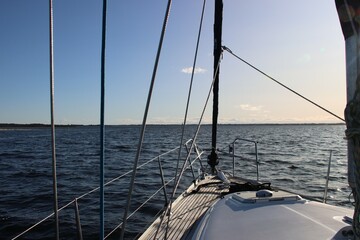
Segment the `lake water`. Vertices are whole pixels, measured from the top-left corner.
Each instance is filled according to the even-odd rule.
[[[228,153],[229,144],[237,137],[258,141],[260,180],[271,181],[272,185],[294,191],[309,196],[321,199],[323,195],[330,152],[332,149],[332,160],[327,203],[351,207],[349,200],[350,190],[347,184],[347,152],[344,137],[345,125],[219,125],[218,130],[218,149]],[[52,174],[50,128],[25,128],[21,129],[0,129],[0,239],[10,239],[48,215],[52,213]],[[58,127],[56,131],[58,190],[59,207],[99,186],[99,126],[79,126],[77,127]],[[132,169],[140,132],[140,126],[107,126],[106,131],[105,174],[106,182]],[[180,144],[181,126],[154,125],[147,127],[140,163],[144,163],[158,155],[176,147]],[[106,235],[122,221],[124,203],[127,195],[130,176],[127,176],[108,185],[105,189],[105,215]],[[138,171],[133,198],[132,211],[138,206],[161,185],[158,161],[153,161]],[[97,239],[99,217],[98,213],[98,190],[78,200],[84,239]],[[162,207],[164,203],[164,194],[160,191],[151,202],[129,220],[126,236],[130,239],[136,236]],[[250,143],[238,143],[235,154],[242,156],[243,160],[237,160],[236,171],[238,176],[256,178],[254,146]],[[76,239],[76,230],[73,205],[60,212],[60,239]],[[51,218],[26,234],[20,239],[39,239],[54,238],[53,219]],[[174,152],[162,158],[165,180],[173,178],[178,152]],[[210,149],[211,137],[211,126],[203,126],[198,137],[198,146],[203,149]],[[224,155],[220,160],[219,168],[231,171],[232,163],[230,158]],[[186,129],[186,138],[192,138],[196,127],[189,125]],[[191,181],[191,173],[187,172],[188,179],[179,187],[182,191]],[[116,233],[108,239],[116,239]],[[206,164],[207,157],[203,157],[203,163]],[[199,167],[194,166],[197,173]]]

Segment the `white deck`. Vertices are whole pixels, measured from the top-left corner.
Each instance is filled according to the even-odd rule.
[[[256,197],[256,191],[243,192],[230,194],[220,199],[222,190],[218,188],[219,181],[214,177],[208,177],[199,184],[203,185],[198,192],[191,193],[194,188],[188,188],[188,193],[181,196],[174,202],[168,226],[164,220],[155,238],[154,237],[160,222],[160,217],[155,221],[139,239],[164,239],[167,230],[167,239],[204,239],[208,240],[229,239],[270,239],[285,240],[323,239],[352,239],[351,236],[345,236],[352,227],[348,220],[352,218],[353,210],[305,200],[298,196],[290,193],[281,191],[273,192],[272,196]]]
[[[202,219],[201,223],[197,225],[196,237],[190,239],[204,239],[208,240],[219,239],[274,239],[281,240],[290,239],[294,240],[315,239],[353,239],[345,235],[351,227],[348,221],[352,216],[353,211],[349,209],[329,205],[302,199],[296,195],[290,194],[286,192],[279,191],[274,193],[273,197],[255,197],[256,192],[245,192],[230,194],[216,203],[206,214]]]

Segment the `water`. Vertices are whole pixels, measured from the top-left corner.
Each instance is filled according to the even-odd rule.
[[[260,179],[270,181],[272,185],[289,189],[311,197],[322,198],[326,179],[327,165],[331,149],[333,150],[331,171],[328,194],[330,204],[351,207],[348,199],[350,192],[347,186],[347,175],[346,142],[344,138],[345,125],[220,125],[218,131],[218,149],[228,151],[228,145],[237,137],[259,141]],[[10,239],[48,215],[52,212],[52,175],[50,128],[26,128],[22,129],[0,129],[0,239]],[[78,127],[59,127],[56,131],[58,191],[59,208],[77,197],[97,187],[99,180],[99,128],[95,126],[80,126]],[[140,126],[110,126],[106,128],[105,171],[106,182],[132,169],[132,163],[135,157],[140,130]],[[179,145],[181,126],[149,126],[147,127],[140,164]],[[128,175],[105,188],[105,215],[106,233],[108,233],[121,222],[126,195],[130,179]],[[138,172],[134,193],[132,211],[161,185],[158,162],[154,161]],[[80,215],[84,239],[98,239],[98,191],[79,199]],[[132,238],[145,227],[147,221],[163,207],[164,197],[161,191],[142,211],[129,220],[126,236]],[[236,144],[236,154],[241,156],[246,160],[238,160],[236,167],[238,175],[256,178],[254,146],[250,143]],[[76,239],[76,231],[73,205],[60,212],[60,225],[61,239]],[[20,239],[38,239],[53,238],[53,218],[49,219],[25,235]],[[175,151],[162,161],[166,181],[174,175],[174,169],[177,153]],[[197,144],[203,148],[210,148],[211,126],[205,126],[201,128]],[[224,155],[221,159],[220,168],[231,170],[231,160]],[[190,139],[197,127],[188,126],[185,136]],[[184,189],[192,179],[188,179],[179,189]],[[114,240],[119,233],[117,232],[109,238]],[[207,158],[203,157],[204,164]],[[186,176],[191,176],[189,171]]]

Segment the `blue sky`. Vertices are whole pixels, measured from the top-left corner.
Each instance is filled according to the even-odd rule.
[[[346,103],[345,90],[345,64],[344,41],[333,0],[305,0],[296,2],[283,0],[242,1],[224,0],[223,43],[237,54],[285,84],[332,111],[341,116]],[[0,46],[0,123],[50,123],[49,85],[48,0],[2,0],[0,4],[0,27],[1,31]],[[136,124],[141,122],[167,1],[163,0],[122,1],[108,0],[108,18],[106,60],[106,112],[105,123],[110,124]],[[102,1],[98,0],[54,0],[55,100],[55,122],[62,124],[98,124],[100,104],[100,62]],[[333,117],[298,98],[225,53],[221,68],[219,123],[283,123],[340,122]],[[149,114],[149,123],[182,123],[190,78],[186,70],[192,65],[202,4],[200,0],[174,0],[172,7]],[[195,75],[194,84],[189,113],[189,122],[198,122],[212,78],[212,43],[213,1],[208,1],[197,65],[201,71]],[[205,122],[211,121],[210,105],[205,117]]]

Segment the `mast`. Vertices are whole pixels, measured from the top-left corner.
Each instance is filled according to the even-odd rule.
[[[213,173],[215,173],[215,168],[219,162],[218,157],[216,151],[217,133],[218,113],[218,103],[219,81],[219,74],[220,70],[219,63],[221,55],[222,50],[221,46],[222,40],[221,41],[222,35],[222,24],[223,4],[222,0],[215,0],[214,33],[214,53],[213,51],[214,59],[214,74],[213,97],[213,105],[212,128],[212,148],[211,153],[208,157],[208,163],[211,167]]]
[[[360,1],[356,0],[335,0],[337,10],[341,26],[345,40],[346,56],[346,73],[347,95],[347,105],[345,110],[346,130],[346,136],[348,140],[348,181],[355,199],[355,208],[353,220],[353,227],[355,239],[360,240],[360,220],[359,222],[360,205],[360,127],[360,52],[359,48],[360,44],[359,32],[360,34],[360,26],[357,20],[360,15]]]

